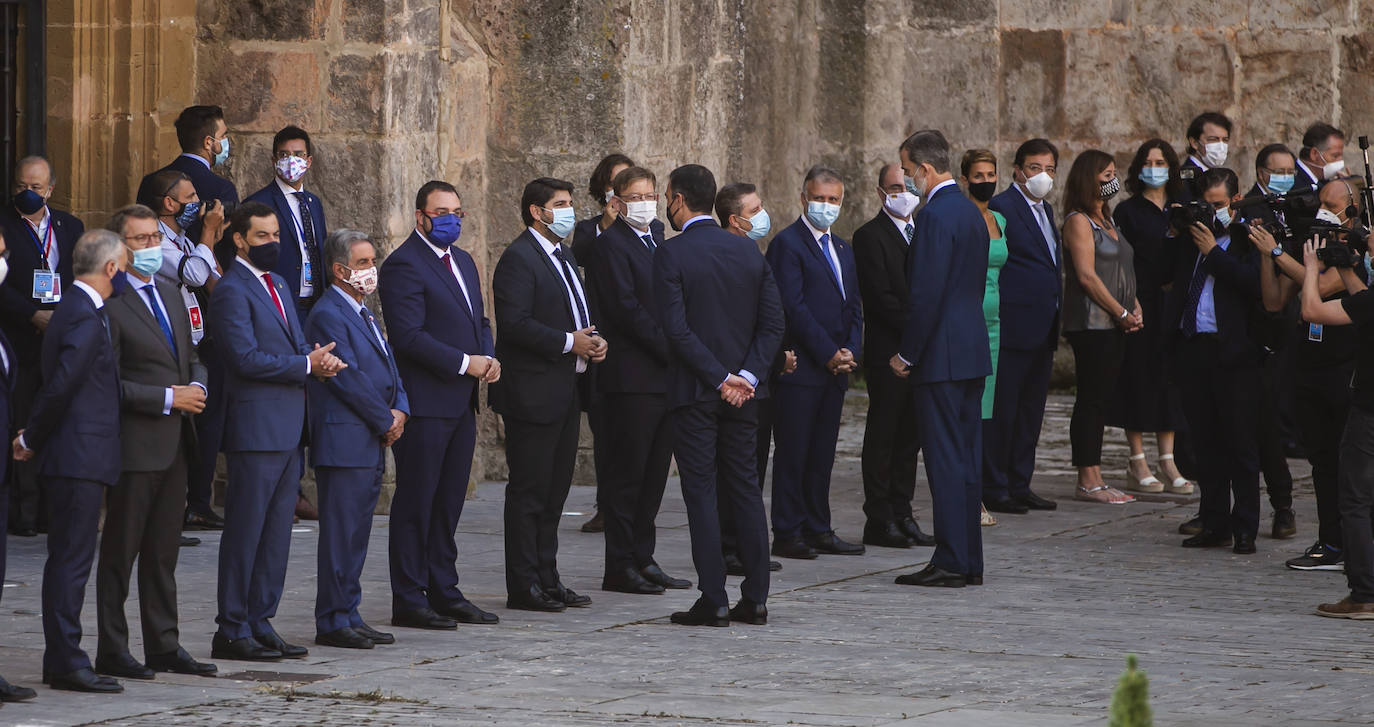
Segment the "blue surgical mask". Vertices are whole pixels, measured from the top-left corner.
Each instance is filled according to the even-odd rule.
[[[813,226],[819,230],[828,230],[838,218],[841,209],[839,205],[816,201],[808,201],[806,216]]]
[[[752,226],[746,234],[752,240],[757,241],[761,239],[769,233],[771,224],[770,218],[766,209],[761,209],[758,213],[747,219]]]
[[[1154,188],[1158,188],[1163,186],[1169,181],[1169,169],[1165,167],[1143,167],[1138,174],[1139,178],[1147,187]]]
[[[429,234],[430,238],[441,246],[450,246],[458,240],[461,234],[461,219],[453,214],[446,214],[431,218],[432,227]]]
[[[220,166],[225,164],[229,158],[230,148],[230,142],[227,136],[225,138],[220,140],[221,150],[215,155],[214,162],[214,166]]]
[[[194,223],[198,217],[202,202],[197,200],[185,204],[181,212],[177,213],[176,220],[180,228],[184,230]]]
[[[904,176],[904,184],[906,191],[918,197],[921,196],[912,178]]]
[[[151,247],[132,251],[132,268],[143,276],[151,276],[161,268],[162,262],[162,249],[159,245]]]
[[[1216,221],[1224,228],[1230,225],[1232,220],[1232,216],[1229,207],[1227,208],[1217,209],[1215,212]]]
[[[1276,174],[1270,174],[1267,186],[1269,190],[1276,194],[1281,195],[1287,194],[1293,187],[1295,180],[1295,175],[1291,174],[1286,174],[1282,175]]]
[[[547,224],[551,232],[560,239],[566,238],[574,229],[576,222],[576,214],[574,208],[570,207],[552,209],[542,208],[552,213],[554,218],[551,222]]]

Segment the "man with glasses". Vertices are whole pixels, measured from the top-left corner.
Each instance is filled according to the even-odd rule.
[[[286,126],[274,136],[272,150],[274,180],[250,196],[247,200],[264,203],[276,210],[280,223],[282,248],[277,268],[273,272],[281,277],[290,290],[301,320],[305,321],[313,304],[328,287],[320,256],[320,248],[327,235],[326,222],[320,198],[303,188],[303,180],[313,161],[313,146],[308,132],[296,126]]]

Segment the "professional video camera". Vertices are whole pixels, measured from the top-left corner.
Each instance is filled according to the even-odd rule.
[[[1307,238],[1296,233],[1297,228],[1315,222],[1315,216],[1321,205],[1319,194],[1315,189],[1288,195],[1253,195],[1240,200],[1233,205],[1244,219],[1263,222],[1267,228],[1273,233],[1280,244],[1290,243],[1296,240],[1299,244]]]

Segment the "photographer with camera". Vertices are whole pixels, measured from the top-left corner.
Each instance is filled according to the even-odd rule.
[[[1338,492],[1346,571],[1351,594],[1339,602],[1319,605],[1316,610],[1320,616],[1374,620],[1374,528],[1370,522],[1374,511],[1374,334],[1374,295],[1367,290],[1352,266],[1338,266],[1339,274],[1349,295],[1338,300],[1322,300],[1318,279],[1324,262],[1351,262],[1352,255],[1339,254],[1334,258],[1324,251],[1336,248],[1329,240],[1313,239],[1304,248],[1304,276],[1301,294],[1302,316],[1311,324],[1325,327],[1355,325],[1355,348],[1354,372],[1350,382],[1350,407],[1340,442]]]
[[[1205,171],[1199,179],[1200,200],[1170,208],[1169,220],[1175,234],[1165,241],[1174,274],[1162,324],[1173,334],[1174,358],[1187,421],[1194,438],[1201,492],[1201,531],[1183,542],[1184,547],[1219,547],[1231,545],[1237,554],[1254,553],[1259,520],[1259,463],[1257,432],[1260,368],[1265,353],[1253,330],[1260,307],[1259,257],[1249,242],[1235,237],[1248,237],[1245,225],[1234,225],[1233,203],[1239,198],[1238,179],[1233,171],[1224,168]]]
[[[1310,126],[1304,133],[1299,161],[1299,172],[1294,192],[1320,188],[1330,181],[1349,176],[1344,160],[1345,136],[1341,130],[1327,123],[1319,122]]]

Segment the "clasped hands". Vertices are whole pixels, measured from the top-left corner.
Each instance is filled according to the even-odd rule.
[[[1132,333],[1141,330],[1144,326],[1142,310],[1138,300],[1133,310],[1124,318],[1118,317],[1114,323],[1125,333]]]
[[[492,357],[476,355],[470,356],[466,374],[486,383],[493,383],[499,380],[501,373],[501,366],[498,360]]]
[[[31,460],[35,456],[35,451],[24,447],[21,441],[25,430],[21,429],[12,442],[12,456],[14,460],[19,462]]]
[[[573,332],[573,345],[570,352],[578,356],[586,358],[592,362],[599,363],[604,359],[608,350],[608,342],[600,336],[593,325]]]
[[[853,354],[848,348],[840,348],[825,365],[832,375],[845,374],[852,372],[858,367]]]
[[[331,342],[323,347],[317,343],[314,348],[308,356],[310,363],[310,373],[321,381],[334,377],[348,365],[331,353],[336,346],[335,342]]]
[[[739,408],[755,396],[755,387],[748,382],[748,380],[736,374],[729,374],[719,388],[721,399],[732,406]]]

